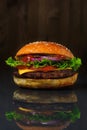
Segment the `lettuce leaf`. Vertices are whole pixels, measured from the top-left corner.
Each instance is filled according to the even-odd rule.
[[[28,62],[27,63],[20,60],[15,60],[11,57],[9,57],[6,61],[5,60],[6,64],[12,67],[16,67],[21,65],[29,67],[32,66],[36,68],[48,66],[52,66],[62,69],[68,68],[72,68],[74,71],[78,70],[78,69],[81,65],[82,63],[80,58],[77,58],[75,57],[71,59],[58,61],[54,61],[47,59],[43,59],[40,61],[37,60]]]
[[[10,57],[5,61],[6,63],[6,64],[12,67],[15,67],[19,65],[24,65],[24,62],[16,60],[15,60],[11,57]]]
[[[53,120],[71,120],[69,121],[74,122],[78,119],[80,119],[80,111],[77,106],[75,106],[72,111],[68,112],[69,111],[61,111],[55,112],[55,113],[51,115],[39,114],[38,113],[33,115],[34,114],[24,114],[18,113],[15,111],[6,112],[5,115],[8,121],[9,120],[10,121],[15,119],[16,120],[21,120],[25,119],[37,121],[44,121],[42,122]]]

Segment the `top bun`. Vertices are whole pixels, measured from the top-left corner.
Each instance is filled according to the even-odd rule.
[[[29,43],[22,47],[17,53],[15,57],[16,57],[27,54],[57,54],[66,56],[71,58],[74,57],[74,56],[70,50],[64,46],[60,44],[53,42],[39,41],[35,42]]]
[[[66,122],[62,122],[57,126],[58,125],[54,126],[56,125],[52,126],[48,126],[50,127],[46,126],[47,127],[43,126],[45,127],[41,126],[30,126],[21,124],[18,122],[16,122],[17,126],[23,130],[63,130],[63,129],[68,127],[70,125],[70,121],[64,121]]]

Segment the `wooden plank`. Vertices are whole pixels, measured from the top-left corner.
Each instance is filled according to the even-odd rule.
[[[81,10],[81,5],[80,0],[70,0],[70,17],[69,32],[69,40],[71,44],[72,45],[70,45],[74,53],[74,54],[79,55],[79,47],[81,34],[80,29],[81,16],[81,12],[80,8]]]
[[[27,0],[27,37],[28,41],[34,41],[38,40],[38,21],[39,17],[38,19],[39,15],[38,17],[39,4],[38,0]]]
[[[19,1],[19,6],[18,10],[19,9],[18,13],[19,25],[18,23],[19,27],[18,27],[19,29],[19,40],[21,44],[23,44],[28,43],[28,42],[37,40],[38,30],[38,0],[33,0],[35,1],[29,0],[25,0],[27,1],[22,1],[24,2]]]
[[[27,29],[28,25],[27,24],[27,16],[28,18],[27,13],[27,8],[29,8],[25,5],[27,5],[27,0],[25,1],[19,1],[18,4],[17,9],[18,7],[18,15],[17,13],[18,19],[18,34],[19,44],[19,48],[25,43],[27,42],[27,32],[28,34]]]
[[[8,51],[10,54],[10,55],[14,56],[17,50],[18,44],[19,44],[18,35],[18,20],[17,15],[18,9],[17,11],[17,6],[16,6],[12,8],[10,8],[9,13],[9,17],[8,30],[8,39],[7,43],[9,48]]]
[[[66,0],[68,1],[60,0],[50,0],[50,3],[49,0],[29,0],[23,1],[25,0],[19,0],[11,5],[11,3],[9,7],[7,0],[0,0],[1,4],[0,5],[1,10],[0,13],[0,44],[2,47],[1,53],[11,53],[14,55],[16,51],[17,50],[23,45],[30,41],[43,40],[53,41],[60,42],[64,44],[72,50],[75,55],[82,56],[87,55],[86,47],[87,41],[87,0]]]
[[[60,31],[60,35],[61,33],[60,38],[61,42],[64,42],[62,43],[67,44],[69,36],[69,24],[70,20],[69,22],[70,18],[69,20],[70,11],[69,8],[70,10],[70,0],[64,1],[65,0],[61,0],[60,5],[60,28],[61,26]]]
[[[82,9],[81,18],[81,30],[82,28],[81,32],[82,30],[81,36],[82,34],[83,38],[82,40],[86,39],[87,41],[87,0],[83,0],[81,4],[82,4],[82,6],[81,11]]]
[[[84,65],[86,65],[87,60],[86,55],[87,57],[87,0],[83,0],[82,2],[81,0],[81,23],[80,27],[81,31],[80,44],[81,52],[80,50],[81,53],[80,54],[83,60],[84,63],[85,61]]]
[[[41,40],[47,40],[47,34],[48,36],[47,31],[47,23],[48,9],[48,0],[39,0],[39,6],[38,19],[38,39]]]
[[[1,1],[0,8],[0,43],[1,49],[0,53],[2,54],[0,54],[2,57],[6,57],[11,54],[15,55],[14,54],[15,47],[17,40],[16,38],[17,34],[16,30],[17,26],[16,21],[17,21],[15,16],[17,16],[14,14],[17,14],[16,10],[17,12],[16,8],[8,8],[7,1],[8,0],[1,0],[0,3]]]
[[[60,9],[59,11],[60,4],[60,0],[50,0],[50,2],[48,3],[49,9],[48,10],[49,14],[48,12],[47,23],[48,26],[47,27],[48,36],[48,40],[55,41],[55,42],[60,41],[60,26],[59,22],[60,18]]]

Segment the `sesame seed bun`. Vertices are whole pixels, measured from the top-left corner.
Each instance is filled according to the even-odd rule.
[[[15,57],[17,58],[19,56],[29,54],[57,54],[66,56],[71,58],[74,57],[72,53],[69,49],[62,45],[54,42],[39,41],[35,42],[29,43],[24,46],[17,52]]]
[[[61,125],[59,126],[52,126],[48,127],[36,126],[26,126],[21,124],[17,122],[16,121],[17,126],[23,130],[62,130],[70,125],[70,121],[66,121],[65,123],[61,123]]]

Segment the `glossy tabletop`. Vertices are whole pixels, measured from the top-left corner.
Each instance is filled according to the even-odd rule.
[[[68,97],[67,99],[67,93],[69,94],[73,93],[76,99],[75,101],[69,101],[72,104],[76,104],[79,110],[79,118],[74,121],[70,121],[64,125],[64,120],[61,127],[59,127],[58,122],[57,120],[52,124],[51,122],[47,124],[47,122],[42,123],[38,123],[38,125],[33,124],[29,125],[27,123],[27,127],[22,129],[27,130],[64,130],[86,130],[87,128],[87,78],[85,70],[81,70],[77,82],[73,87],[72,89],[66,89],[68,88],[61,90],[27,90],[27,95],[32,95],[31,97],[27,96],[27,106],[31,108],[34,107],[33,109],[38,109],[38,111],[43,111],[43,110],[48,112],[53,111],[59,109],[59,106],[61,106],[61,102],[63,102],[64,95],[67,100],[70,98]],[[22,99],[21,98],[21,102],[14,100],[14,93],[16,92],[17,95],[17,92],[21,91],[18,86],[14,84],[12,74],[13,70],[8,67],[6,67],[2,65],[0,69],[0,130],[21,130],[20,124],[19,126],[17,123],[17,120],[14,119],[10,120],[7,119],[6,114],[8,112],[15,111],[13,110],[17,109],[17,104],[21,104],[19,105],[21,106],[23,100],[25,103],[25,99]],[[33,98],[31,98],[35,95],[39,95],[39,99]],[[22,89],[22,95],[24,90],[25,96],[26,94],[25,90]],[[59,102],[59,98],[60,96],[60,100]],[[64,106],[64,110],[65,108],[66,106]],[[66,105],[68,103],[64,104]],[[21,97],[23,98],[23,96]],[[51,125],[48,125],[49,124]]]

